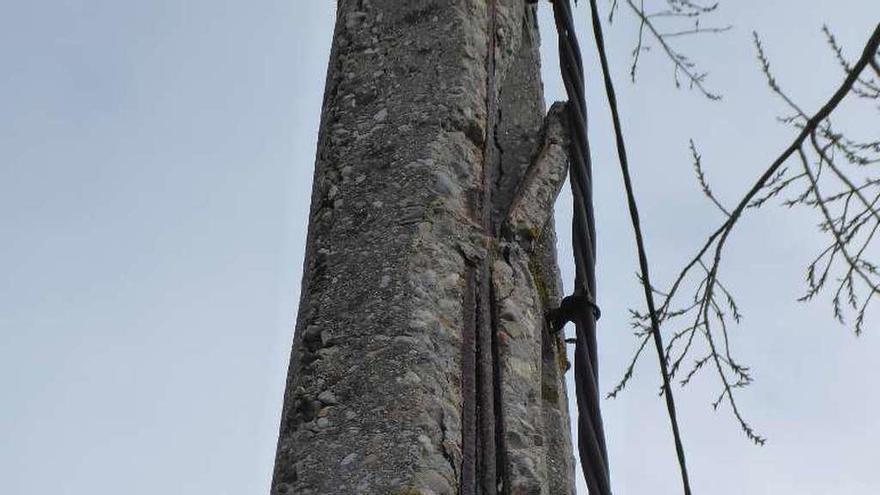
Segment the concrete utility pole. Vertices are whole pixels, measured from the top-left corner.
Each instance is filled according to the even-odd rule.
[[[555,104],[545,119],[535,7],[524,0],[339,0],[317,154],[301,299],[289,371],[271,494],[482,495],[501,493],[562,495],[574,493],[574,472],[564,376],[567,365],[561,336],[549,334],[544,313],[559,302],[561,289],[556,259],[552,207],[566,174],[564,106]]]

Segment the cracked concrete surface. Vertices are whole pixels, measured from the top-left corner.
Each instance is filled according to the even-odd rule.
[[[522,0],[496,0],[495,54],[488,53],[490,9],[486,0],[340,0],[317,152],[302,293],[291,357],[271,494],[413,494],[432,495],[487,493],[485,486],[462,486],[464,447],[470,441],[483,453],[491,440],[496,468],[494,492],[516,494],[573,494],[573,466],[564,381],[565,357],[558,336],[548,335],[543,313],[560,299],[560,287],[551,210],[565,172],[564,153],[558,153],[564,136],[551,113],[545,126],[534,10]],[[463,413],[466,342],[468,272],[471,266],[485,267],[494,297],[481,308],[491,315],[492,349],[479,350],[494,359],[494,382],[476,384],[494,396],[493,431],[468,440]],[[485,226],[474,212],[485,187],[491,187],[491,225]],[[495,56],[497,94],[488,95],[488,56]],[[496,98],[498,114],[489,119],[487,101]],[[491,167],[492,184],[484,186],[485,167]],[[497,153],[486,155],[488,145],[497,147]]]

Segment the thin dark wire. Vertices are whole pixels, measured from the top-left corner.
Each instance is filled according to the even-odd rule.
[[[685,495],[690,495],[691,491],[683,446],[679,429],[673,394],[671,389],[667,362],[665,357],[662,337],[650,280],[649,266],[640,223],[638,208],[633,189],[615,91],[610,73],[596,0],[590,0],[593,31],[602,69],[605,89],[612,117],[620,166],[625,186],[629,208],[636,240],[643,287],[652,327],[653,338],[659,359],[667,408],[672,428]]]
[[[559,56],[563,80],[569,100],[568,109],[571,123],[570,176],[574,207],[572,234],[576,272],[574,294],[587,302],[574,318],[576,326],[576,338],[574,372],[578,414],[578,445],[583,473],[591,495],[611,495],[610,475],[598,385],[598,355],[597,351],[595,297],[596,292],[595,263],[596,238],[592,196],[592,176],[587,127],[583,64],[574,26],[569,0],[553,0],[553,8],[558,34]]]

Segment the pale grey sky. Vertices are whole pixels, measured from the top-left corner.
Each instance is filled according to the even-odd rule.
[[[331,1],[127,0],[0,0],[0,387],[0,492],[7,494],[266,494],[270,477],[299,284],[317,127],[335,4]],[[735,333],[736,351],[752,368],[757,382],[739,396],[746,415],[770,441],[762,449],[750,445],[726,410],[711,411],[718,386],[710,374],[677,396],[696,494],[875,495],[880,492],[876,463],[880,453],[877,314],[860,339],[832,321],[827,298],[807,305],[794,302],[803,290],[803,266],[822,245],[811,216],[772,208],[750,217],[735,235],[724,271],[726,283],[739,294],[746,321]],[[808,108],[817,108],[841,79],[819,29],[827,22],[854,55],[880,17],[877,0],[726,0],[718,17],[736,28],[725,35],[692,40],[686,49],[711,72],[710,83],[726,97],[716,104],[673,86],[670,67],[656,52],[644,55],[638,85],[626,81],[636,25],[624,10],[607,33],[657,285],[666,281],[719,218],[704,200],[694,180],[686,146],[688,137],[698,141],[717,194],[730,201],[786,144],[792,133],[774,121],[783,108],[767,91],[749,41],[753,28],[762,34],[780,80]],[[592,56],[587,54],[600,247],[602,389],[608,390],[619,376],[633,348],[625,309],[639,303],[635,260],[610,133]],[[614,486],[618,495],[680,493],[668,423],[657,389],[656,358],[648,354],[626,394],[604,404]],[[542,7],[547,101],[563,97],[553,54],[554,40],[546,5]],[[565,250],[568,201],[559,204],[565,279],[572,271]],[[876,129],[876,120],[840,117],[837,122]],[[589,45],[585,4],[577,8],[585,47]]]

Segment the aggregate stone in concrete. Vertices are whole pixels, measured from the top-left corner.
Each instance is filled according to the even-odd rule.
[[[564,382],[564,352],[557,337],[547,334],[542,313],[560,299],[550,207],[565,164],[546,138],[559,130],[544,122],[534,11],[522,0],[497,0],[496,31],[490,34],[487,0],[339,0],[316,160],[302,292],[286,388],[272,489],[273,494],[327,494],[436,495],[474,493],[461,488],[463,453],[462,338],[468,312],[465,306],[466,275],[475,262],[491,269],[494,293],[507,297],[492,302],[497,316],[499,419],[506,433],[498,446],[500,493],[573,493],[573,473]],[[499,232],[488,232],[475,213],[475,198],[481,195],[485,167],[493,167],[496,191],[492,213]],[[495,36],[497,94],[487,95],[489,35]],[[499,100],[499,116],[489,119],[487,98]],[[526,187],[522,181],[534,162],[547,162],[538,169]],[[485,161],[489,143],[501,150],[492,164]],[[510,209],[519,190],[522,194],[518,209]],[[506,236],[499,226],[505,222],[514,226]]]

